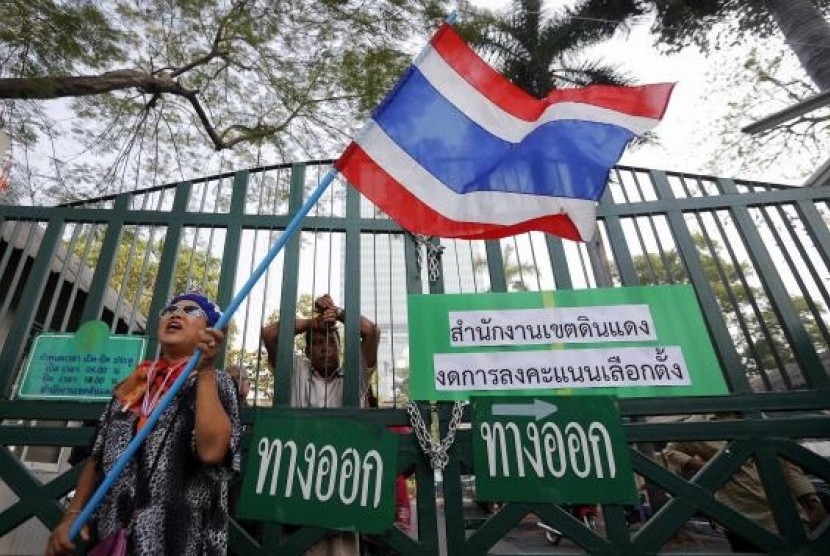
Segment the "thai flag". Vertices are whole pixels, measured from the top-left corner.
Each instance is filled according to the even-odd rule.
[[[552,91],[544,100],[522,91],[488,65],[445,23],[335,164],[346,179],[407,230],[420,234],[471,239],[495,239],[535,229],[570,239],[588,241],[595,231],[596,204],[604,191],[610,169],[616,164],[630,139],[656,126],[665,110],[674,84],[660,84],[637,87],[596,86]]]

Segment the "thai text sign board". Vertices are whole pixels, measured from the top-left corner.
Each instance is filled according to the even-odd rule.
[[[409,295],[409,310],[411,395],[415,400],[463,400],[474,394],[524,396],[560,393],[635,397],[706,395],[727,394],[727,388],[691,285],[674,285],[539,292],[435,295]]]
[[[146,346],[146,338],[141,336],[110,335],[108,325],[100,320],[83,324],[75,334],[49,333],[38,335],[34,340],[17,393],[18,397],[24,399],[91,401],[108,400],[112,395],[113,387],[129,375],[140,361]]]
[[[341,419],[323,418],[299,418],[296,413],[281,415],[258,416],[253,429],[251,446],[247,458],[237,516],[241,518],[380,534],[392,526],[394,515],[394,491],[397,468],[398,437],[382,426]]]
[[[563,503],[636,503],[637,492],[626,442],[615,398],[604,396],[578,397],[473,397],[473,451],[475,466],[475,485],[477,497],[483,500]]]

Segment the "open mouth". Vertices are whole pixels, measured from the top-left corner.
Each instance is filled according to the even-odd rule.
[[[171,319],[165,327],[165,331],[175,331],[184,329],[184,324],[177,319]]]

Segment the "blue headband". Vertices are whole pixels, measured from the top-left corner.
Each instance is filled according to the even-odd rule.
[[[218,306],[204,295],[196,291],[192,291],[180,294],[173,298],[170,302],[172,304],[182,300],[192,301],[198,304],[206,315],[208,326],[214,326],[221,316],[221,312]]]

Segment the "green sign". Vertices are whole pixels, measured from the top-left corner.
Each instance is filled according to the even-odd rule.
[[[465,400],[471,395],[533,396],[562,393],[632,397],[714,395],[729,393],[692,288],[684,285],[495,294],[415,295],[408,296],[410,343],[411,398],[417,400]]]
[[[477,497],[483,500],[563,503],[636,503],[637,491],[625,437],[615,399],[604,396],[579,397],[560,396],[540,398],[473,397],[473,453],[475,465],[475,485]]]
[[[83,324],[75,334],[50,333],[38,335],[34,340],[19,387],[17,397],[25,399],[76,400],[107,400],[111,397],[113,387],[131,373],[140,361],[146,345],[146,339],[140,336],[110,335],[108,326],[103,321],[91,321]]]
[[[253,429],[237,516],[242,518],[380,534],[392,526],[394,514],[394,491],[397,468],[398,437],[381,426],[343,419],[319,418],[300,418],[295,412],[280,416],[258,416]]]

